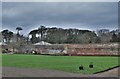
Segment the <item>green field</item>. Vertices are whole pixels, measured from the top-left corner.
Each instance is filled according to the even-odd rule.
[[[51,69],[64,71],[69,72],[77,73],[90,74],[100,71],[116,66],[118,66],[118,57],[100,56],[53,56],[37,55],[23,55],[19,54],[9,55],[5,54],[7,55],[2,55],[2,66],[7,67],[13,67],[28,68],[34,68],[47,69]],[[88,68],[88,66],[90,62],[93,62],[94,68],[92,69]],[[79,70],[78,66],[82,64],[84,66],[84,70]]]

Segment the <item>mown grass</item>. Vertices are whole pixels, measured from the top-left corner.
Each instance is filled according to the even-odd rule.
[[[9,55],[5,54],[7,55],[2,55],[2,66],[9,67],[13,67],[28,68],[33,68],[48,69],[59,70],[68,72],[79,73],[86,74],[90,74],[100,71],[116,66],[118,66],[118,57],[100,56],[53,56],[37,55],[23,55],[19,54]],[[91,63],[89,62],[93,62],[94,67],[95,68],[91,69],[87,66]],[[84,70],[79,70],[79,65],[81,65],[81,63],[84,67]]]

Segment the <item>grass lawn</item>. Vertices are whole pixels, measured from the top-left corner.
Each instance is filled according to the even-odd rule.
[[[53,56],[37,55],[25,55],[19,54],[9,55],[5,54],[7,55],[2,55],[2,66],[9,67],[14,67],[29,68],[34,68],[47,69],[62,70],[60,71],[72,72],[77,73],[90,74],[100,71],[116,66],[118,66],[118,57],[100,56],[101,57],[97,56]],[[94,68],[92,69],[88,68],[88,66],[90,62],[93,62]],[[79,65],[81,65],[81,63],[84,67],[84,70],[79,70]]]

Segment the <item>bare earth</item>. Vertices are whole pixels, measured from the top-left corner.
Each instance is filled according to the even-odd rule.
[[[120,70],[120,67],[118,68],[113,69],[106,72],[95,74],[93,74],[89,75],[91,74],[87,75],[89,74],[84,74],[72,73],[60,71],[55,70],[41,69],[36,69],[26,68],[22,68],[8,67],[2,67],[2,76],[5,77],[118,77],[118,70]]]

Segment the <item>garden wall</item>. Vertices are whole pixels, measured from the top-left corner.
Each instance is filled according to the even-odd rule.
[[[117,43],[112,43],[110,44],[60,44],[46,45],[39,45],[35,46],[36,51],[41,54],[54,54],[69,55],[79,55],[77,56],[82,55],[86,55],[84,56],[89,55],[106,55],[104,56],[108,55],[112,55],[110,56],[115,55],[115,56],[119,55],[119,47]]]

